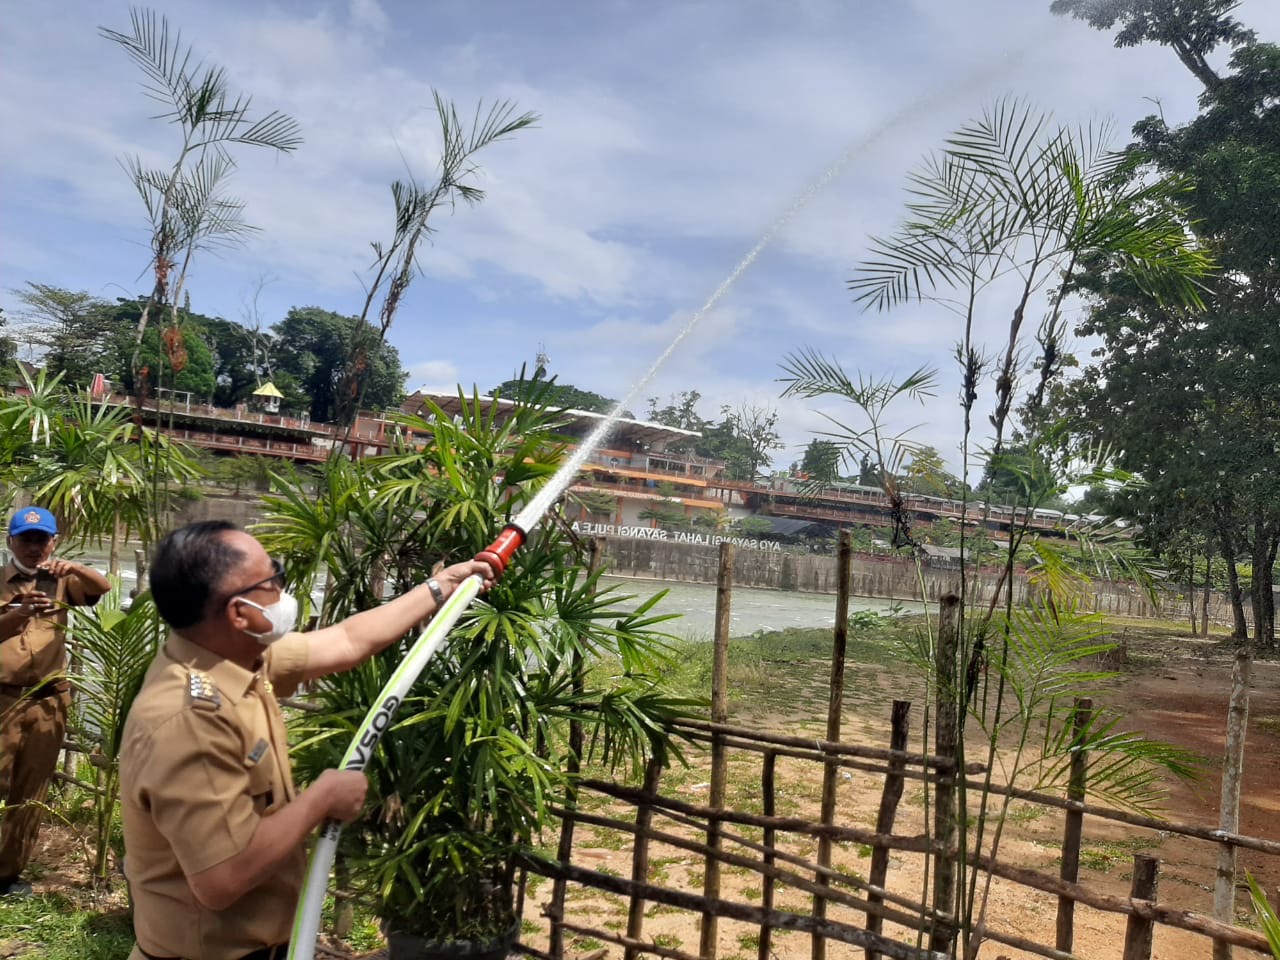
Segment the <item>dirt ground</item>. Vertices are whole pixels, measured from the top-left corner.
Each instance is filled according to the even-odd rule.
[[[1171,821],[1216,828],[1225,719],[1231,682],[1231,655],[1219,637],[1210,642],[1135,626],[1123,633],[1130,664],[1096,701],[1124,712],[1124,728],[1188,748],[1207,758],[1204,778],[1192,785],[1171,778],[1164,814]],[[1210,844],[1086,818],[1081,880],[1102,893],[1128,895],[1133,853],[1144,853],[1161,859],[1160,902],[1210,915],[1217,848]],[[1280,662],[1257,662],[1254,668],[1240,833],[1280,840]],[[895,697],[922,703],[922,686],[905,668],[849,665],[841,739],[873,746],[887,746],[889,705]],[[1014,801],[1006,818],[1001,860],[1057,875],[1062,822],[1060,813]],[[731,722],[751,728],[819,737],[825,730],[826,690],[811,681],[775,691],[771,701],[795,704],[782,713],[749,700],[735,702]],[[996,880],[990,893],[990,926],[1052,944],[1057,898]],[[42,835],[37,891],[66,893],[86,902],[84,856],[70,830],[54,822]],[[783,759],[778,764],[778,815],[817,818],[822,770],[814,764]],[[628,878],[631,872],[630,836],[602,828],[579,828],[574,857],[584,867]],[[1077,906],[1074,953],[1084,960],[1112,960],[1122,953],[1124,918]],[[581,927],[621,934],[626,928],[627,902],[620,896],[571,886],[567,906],[568,919]],[[652,903],[646,911],[642,940],[696,955],[699,944],[699,915]],[[883,781],[877,776],[857,772],[843,776],[838,789],[837,823],[873,827]],[[703,863],[696,854],[659,844],[651,849],[649,881],[698,894],[702,891]],[[759,756],[731,752],[728,803],[733,809],[760,812]],[[707,758],[694,754],[689,767],[665,774],[661,792],[697,804],[707,802]],[[1159,960],[1188,960],[1212,955],[1210,941],[1195,935],[1158,927],[1153,956]],[[721,920],[718,932],[719,960],[755,960],[759,929],[745,923]],[[537,949],[546,949],[547,922],[541,912],[550,893],[551,882],[532,878],[521,940]],[[896,853],[890,860],[888,888],[918,900],[924,881],[919,857]],[[740,867],[726,867],[721,880],[723,898],[760,905],[760,874]],[[1240,863],[1260,880],[1275,904],[1280,902],[1280,858],[1244,852]],[[923,832],[924,792],[918,781],[908,781],[895,833]],[[621,960],[623,949],[586,934],[567,937],[567,954],[580,960]],[[807,960],[812,954],[808,935],[775,931],[770,952],[779,960]],[[865,877],[870,850],[855,844],[835,844],[835,866]],[[774,907],[808,915],[812,901],[802,890],[780,886]],[[989,941],[979,956],[1017,960],[1032,955]],[[593,812],[631,819],[635,811],[598,797]],[[826,954],[832,960],[865,956],[862,950],[829,941]],[[793,835],[786,848],[811,860],[817,844]],[[123,910],[125,898],[119,891],[96,902],[103,912]],[[863,914],[833,906],[827,916],[861,926]],[[1252,922],[1247,890],[1237,895],[1237,918],[1246,925]],[[913,943],[913,936],[887,925],[885,931]],[[654,826],[681,832],[658,818]],[[760,831],[741,830],[758,841]]]
[[[1229,652],[1218,637],[1211,642],[1134,627],[1125,634],[1130,665],[1094,702],[1124,712],[1124,729],[1188,748],[1207,760],[1203,779],[1191,785],[1170,777],[1163,815],[1169,822],[1217,827],[1221,763],[1232,666]],[[1128,896],[1135,852],[1161,859],[1158,899],[1164,904],[1211,916],[1217,846],[1086,817],[1080,880],[1102,894]],[[1280,662],[1256,662],[1254,668],[1240,833],[1280,840]],[[887,746],[889,703],[894,697],[921,700],[910,678],[887,668],[856,668],[851,664],[845,699],[843,740]],[[1059,812],[1015,801],[1008,812],[1000,859],[1057,876],[1063,820]],[[992,884],[989,925],[1043,943],[1053,944],[1057,898],[998,880]],[[1073,954],[1085,960],[1111,960],[1122,955],[1125,918],[1077,905]],[[794,710],[783,716],[761,714],[749,704],[738,704],[731,722],[760,729],[821,736],[826,709],[797,689]],[[822,771],[813,764],[779,762],[779,814],[817,818]],[[699,916],[653,903],[647,908],[642,939],[696,955],[699,944]],[[626,903],[623,897],[571,887],[566,911],[572,923],[617,934],[625,932]],[[575,845],[579,865],[619,876],[631,876],[630,838],[590,827]],[[696,854],[659,844],[651,850],[649,882],[694,892],[702,891],[703,864]],[[840,782],[837,823],[873,827],[883,779],[855,772]],[[735,809],[759,812],[759,759],[731,752],[728,804]],[[1153,955],[1157,960],[1185,960],[1212,955],[1209,939],[1161,926],[1155,932]],[[720,960],[754,960],[759,944],[757,927],[721,919],[717,939]],[[707,771],[704,759],[686,771],[673,771],[663,779],[662,793],[693,803],[706,803]],[[894,853],[887,887],[919,900],[923,879],[920,857]],[[744,868],[725,868],[720,891],[725,899],[760,904],[761,876]],[[1257,877],[1275,903],[1280,903],[1280,858],[1242,851],[1239,863]],[[912,833],[923,830],[923,790],[909,780],[895,833]],[[807,960],[812,954],[808,935],[775,931],[770,952],[779,960]],[[623,950],[586,934],[568,940],[571,956],[620,959]],[[549,894],[549,883],[535,890],[524,916],[538,925],[522,939],[544,949],[546,921],[538,915]],[[837,843],[834,864],[864,878],[869,865],[869,849]],[[811,899],[799,889],[779,887],[776,908],[809,914]],[[1014,960],[1035,955],[988,941],[979,956]],[[828,941],[828,958],[864,957],[863,950]],[[1247,889],[1237,894],[1237,922],[1253,924]],[[863,914],[833,906],[827,916],[861,926]],[[812,859],[816,844],[798,838],[787,849]],[[623,819],[634,813],[616,805],[606,810]],[[898,931],[904,941],[914,942],[914,934]],[[1236,957],[1254,955],[1237,947]]]

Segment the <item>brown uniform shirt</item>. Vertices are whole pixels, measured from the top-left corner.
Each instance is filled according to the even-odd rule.
[[[30,617],[20,633],[0,642],[0,685],[30,687],[64,674],[67,664],[65,638],[67,611],[63,607],[44,617]],[[34,576],[23,575],[11,561],[5,563],[0,574],[0,608],[17,595],[40,589],[59,602],[68,606],[91,605],[99,599],[96,593],[91,599],[85,592],[79,578],[72,576],[56,578],[43,571]]]
[[[291,694],[303,677],[309,641],[303,634],[291,633],[265,649],[261,669],[254,673],[178,636],[171,635],[150,668],[127,719],[120,761],[121,799],[126,859],[138,946],[152,955],[200,960],[224,960],[288,940],[306,865],[301,846],[268,878],[225,911],[213,912],[197,902],[185,878],[221,863],[245,849],[261,821],[295,798],[285,726],[275,694]]]

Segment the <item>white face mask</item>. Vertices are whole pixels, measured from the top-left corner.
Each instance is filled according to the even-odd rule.
[[[257,639],[265,646],[279,639],[295,627],[299,610],[298,600],[292,594],[282,591],[277,601],[265,607],[243,597],[236,598],[239,602],[247,604],[261,611],[273,628],[265,633],[257,633],[247,630],[243,631]]]
[[[19,560],[15,556],[11,556],[11,560],[18,571],[26,576],[35,576],[39,572],[38,568],[32,568],[28,567]]]

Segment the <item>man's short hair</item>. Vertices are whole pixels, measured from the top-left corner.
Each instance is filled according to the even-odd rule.
[[[241,530],[236,524],[223,520],[212,520],[190,524],[169,533],[156,548],[149,576],[149,581],[153,598],[160,616],[173,628],[179,630],[199,624],[208,614],[211,602],[218,594],[228,574],[245,559],[245,554],[228,543],[225,533]]]

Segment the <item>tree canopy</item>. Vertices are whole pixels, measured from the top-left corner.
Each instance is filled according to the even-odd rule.
[[[352,344],[359,328],[359,319],[316,307],[292,308],[283,320],[273,326],[275,368],[281,380],[286,375],[294,380],[310,399],[310,415],[313,420],[346,424],[354,418],[359,395],[339,389],[340,384],[353,382],[344,376]],[[364,335],[373,346],[365,353],[365,366],[355,384],[364,383],[363,408],[384,409],[398,405],[403,399],[406,374],[401,367],[397,349],[379,338],[367,323]]]
[[[1131,0],[1111,3],[1056,3],[1053,9],[1088,17],[1095,26],[1124,25],[1117,43],[1157,42],[1171,47],[1205,85],[1198,117],[1177,127],[1155,114],[1136,124],[1130,176],[1135,182],[1151,174],[1183,178],[1189,220],[1198,243],[1221,263],[1221,272],[1205,282],[1208,309],[1195,312],[1164,302],[1113,265],[1089,261],[1076,283],[1091,307],[1076,332],[1101,341],[1081,378],[1060,399],[1082,443],[1111,450],[1118,464],[1145,481],[1116,504],[1140,524],[1155,550],[1180,550],[1196,538],[1212,544],[1225,561],[1236,608],[1236,633],[1242,637],[1241,586],[1235,579],[1236,562],[1247,557],[1254,573],[1251,594],[1257,638],[1264,644],[1274,641],[1273,573],[1280,534],[1280,478],[1271,467],[1280,446],[1280,160],[1280,46],[1262,43],[1228,15],[1235,4],[1209,0],[1187,3]],[[1228,72],[1219,76],[1202,57],[1220,42],[1233,46]]]

